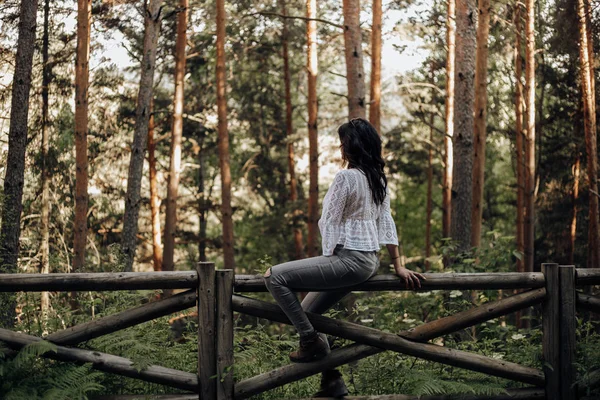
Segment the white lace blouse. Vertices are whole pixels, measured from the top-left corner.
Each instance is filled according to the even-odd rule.
[[[374,203],[367,179],[363,172],[358,169],[345,169],[337,173],[324,199],[321,218],[318,223],[322,238],[323,256],[331,256],[337,244],[341,244],[347,249],[366,251],[379,250],[383,244],[398,244],[396,227],[391,215],[389,193],[386,194],[383,204],[379,205]]]

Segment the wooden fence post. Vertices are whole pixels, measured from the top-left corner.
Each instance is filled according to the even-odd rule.
[[[212,400],[216,398],[216,381],[215,377],[216,373],[215,340],[215,272],[214,263],[206,262],[197,263],[198,284],[198,351],[199,400]]]
[[[544,362],[543,369],[545,377],[546,400],[560,400],[560,327],[559,320],[560,304],[560,292],[559,271],[558,264],[550,263],[546,263],[542,265],[542,271],[545,277],[546,291],[546,298],[543,304],[543,314],[542,318],[543,334],[543,342],[542,340]]]
[[[575,400],[577,397],[577,389],[575,385],[575,371],[574,367],[576,343],[576,329],[575,284],[575,267],[571,265],[559,267],[560,295],[560,378],[560,391],[562,400]]]
[[[232,302],[234,275],[234,270],[216,270],[216,342],[217,340],[216,355],[217,361],[216,368],[218,377],[217,388],[217,400],[233,400],[234,389],[233,372],[234,363],[233,334],[233,313]]]

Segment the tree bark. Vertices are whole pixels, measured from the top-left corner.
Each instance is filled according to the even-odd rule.
[[[583,104],[584,130],[585,130],[587,161],[587,181],[589,189],[589,203],[588,258],[587,266],[592,268],[597,267],[600,260],[600,247],[598,197],[598,186],[597,182],[598,176],[596,121],[594,98],[593,90],[595,85],[594,83],[593,68],[591,67],[590,48],[588,41],[591,37],[588,33],[589,27],[586,12],[585,0],[577,0],[577,7],[579,30],[580,64],[580,75]]]
[[[457,243],[459,251],[469,251],[471,240],[472,173],[473,159],[473,134],[474,120],[473,116],[474,98],[474,80],[476,41],[476,33],[474,16],[477,11],[475,0],[456,0],[456,68],[455,75],[456,89],[455,93],[457,106],[455,111],[453,143],[453,158],[452,211],[451,229],[452,237]]]
[[[490,0],[478,0],[478,6],[479,16],[477,28],[477,45],[475,79],[475,106],[474,139],[473,182],[471,244],[474,247],[479,247],[481,240],[485,162],[487,110],[487,75],[488,43],[490,24]]]
[[[516,229],[516,239],[517,249],[524,256],[524,203],[525,173],[523,133],[523,96],[522,73],[522,27],[521,23],[522,15],[522,6],[520,2],[515,2],[515,12],[514,16],[515,20],[515,69],[516,73],[515,82],[515,102],[516,142],[516,158],[517,192]],[[525,272],[523,256],[516,263],[517,272]]]
[[[360,0],[343,0],[344,30],[345,53],[347,77],[348,95],[349,118],[366,118],[365,89],[362,49],[362,40],[360,28]]]
[[[525,154],[525,188],[524,192],[525,210],[524,239],[525,261],[525,271],[531,272],[534,270],[535,210],[535,101],[535,57],[534,14],[534,0],[526,0],[526,17],[525,36],[526,40],[525,73],[525,101],[526,105],[525,124],[526,133]]]
[[[208,200],[205,194],[205,169],[206,167],[204,157],[204,133],[201,133],[199,138],[198,159],[198,163],[199,167],[198,176],[199,181],[198,186],[199,206],[199,240],[198,244],[199,256],[199,262],[207,262],[206,252],[207,228],[207,215],[209,208]]]
[[[89,62],[91,17],[91,0],[78,0],[77,31],[77,55],[75,73],[75,131],[76,165],[75,211],[74,232],[74,245],[73,272],[80,272],[85,264],[85,251],[87,239],[88,186],[88,168],[87,145],[88,121]]]
[[[442,229],[442,236],[446,238],[450,237],[452,188],[453,172],[453,147],[454,117],[455,76],[455,60],[456,26],[456,5],[455,0],[448,0],[447,21],[447,32],[446,36],[447,46],[446,75],[445,133],[444,140],[444,151],[445,155],[443,184]]]
[[[41,187],[42,185],[41,206],[41,235],[42,239],[40,248],[41,252],[41,264],[40,273],[46,274],[50,273],[49,256],[49,219],[51,204],[49,198],[50,175],[48,165],[49,139],[49,86],[51,78],[51,67],[49,63],[49,18],[50,0],[45,0],[44,5],[44,19],[42,45],[42,150]],[[41,292],[40,307],[42,316],[42,320],[45,328],[50,303],[49,292]]]
[[[161,235],[160,212],[160,204],[161,202],[158,193],[157,173],[155,153],[156,144],[154,140],[154,130],[155,126],[153,108],[153,101],[151,101],[150,108],[150,114],[148,130],[148,155],[149,171],[150,197],[152,233],[153,261],[153,267],[154,271],[162,271],[162,265],[163,253]]]
[[[425,271],[429,271],[431,266],[429,259],[431,255],[431,223],[433,204],[432,199],[433,177],[433,142],[434,120],[434,113],[430,112],[429,125],[430,129],[429,136],[428,160],[427,177],[427,187],[426,210],[426,235],[425,242],[426,240],[425,257]],[[431,65],[431,77],[432,85],[434,78],[434,65],[432,60]],[[431,95],[431,104],[434,105],[434,99],[435,93],[432,88]]]
[[[27,141],[29,101],[31,82],[32,61],[35,44],[37,0],[22,0],[20,10],[17,49],[12,87],[8,151],[4,184],[4,199],[2,208],[0,258],[0,273],[16,273],[18,269],[17,264],[18,259],[22,198],[24,182],[25,154]],[[0,327],[10,328],[14,326],[15,310],[15,297],[13,293],[0,294]]]
[[[371,39],[371,69],[370,92],[369,120],[379,133],[381,129],[380,123],[381,115],[381,109],[380,105],[381,95],[381,64],[382,30],[382,0],[373,0],[372,10],[373,16]]]
[[[217,91],[218,123],[218,146],[222,185],[222,202],[221,206],[223,230],[224,269],[235,269],[234,252],[233,244],[234,240],[232,216],[231,197],[231,180],[229,146],[229,139],[227,123],[227,115],[225,65],[226,15],[224,4],[224,0],[216,0],[217,11],[216,15],[217,21],[217,64],[216,69]]]
[[[161,0],[149,0],[145,7],[145,26],[141,74],[136,109],[136,116],[133,141],[131,147],[131,155],[129,167],[122,238],[122,250],[125,257],[125,271],[132,271],[136,248],[138,228],[138,219],[141,200],[140,192],[144,158],[146,148],[150,115],[150,105],[152,97],[157,45],[161,22],[160,18]]]
[[[307,39],[307,61],[308,83],[308,125],[309,147],[309,189],[308,222],[307,253],[309,257],[314,257],[318,255],[318,250],[317,239],[319,211],[318,196],[318,142],[317,119],[318,110],[317,95],[317,79],[318,69],[317,46],[317,25],[315,20],[317,13],[317,4],[316,0],[307,0]]]
[[[183,122],[184,92],[184,81],[186,62],[186,37],[188,6],[188,0],[179,0],[179,8],[177,24],[177,33],[175,55],[175,89],[173,105],[173,121],[170,154],[170,165],[167,192],[167,197],[164,240],[163,270],[168,271],[174,271],[174,253],[177,219],[177,200],[181,169],[181,149]]]
[[[577,227],[577,216],[579,209],[578,210],[579,189],[580,167],[580,158],[578,154],[573,168],[574,181],[572,197],[573,205],[573,211],[571,224],[570,231],[570,248],[569,261],[570,265],[574,265],[575,251],[575,247]]]
[[[288,47],[289,33],[287,25],[287,19],[283,18],[282,45],[283,48],[282,53],[284,65],[285,105],[286,103],[286,130],[288,157],[288,169],[290,176],[290,199],[291,203],[294,208],[293,227],[293,231],[295,250],[295,259],[303,259],[303,237],[300,222],[301,212],[297,207],[297,202],[298,198],[297,191],[297,181],[295,171],[294,145],[291,139],[293,132],[293,121],[291,91],[291,81],[289,63],[289,52]],[[287,16],[286,0],[281,0],[282,15]]]

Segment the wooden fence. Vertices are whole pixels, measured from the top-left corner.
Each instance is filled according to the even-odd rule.
[[[50,334],[45,339],[56,344],[56,351],[42,355],[56,360],[89,363],[96,369],[189,391],[195,394],[150,397],[164,399],[244,399],[297,380],[388,350],[528,384],[528,388],[508,390],[508,394],[494,397],[458,396],[453,398],[536,399],[575,399],[587,388],[577,387],[574,364],[575,350],[576,308],[600,313],[600,297],[589,296],[575,289],[600,283],[600,269],[577,269],[573,266],[543,264],[541,273],[428,273],[420,290],[528,289],[518,294],[495,301],[394,334],[359,325],[310,313],[309,319],[318,331],[350,340],[356,343],[335,350],[323,360],[302,364],[291,364],[236,383],[233,379],[233,311],[278,322],[290,324],[278,305],[243,296],[236,293],[266,291],[262,276],[234,275],[232,270],[215,270],[213,263],[200,263],[195,271],[132,273],[0,274],[0,292],[35,291],[90,291],[152,289],[190,289],[175,295],[84,323]],[[186,309],[197,306],[198,316],[198,374],[153,365],[139,371],[128,358],[72,347],[91,339]],[[506,361],[428,343],[429,340],[538,304],[542,304],[543,349],[544,369],[539,370]],[[353,289],[363,291],[408,290],[395,275],[379,275]],[[0,328],[0,340],[15,350],[44,339]],[[600,386],[600,371],[594,371],[589,382],[590,387]],[[411,395],[380,396],[380,399],[412,399]],[[136,396],[112,396],[104,399],[132,399]],[[448,399],[452,397],[426,396],[420,399]]]

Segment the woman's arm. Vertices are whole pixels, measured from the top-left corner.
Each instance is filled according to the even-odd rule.
[[[427,280],[422,274],[409,270],[402,265],[401,258],[399,253],[398,246],[394,244],[387,244],[386,246],[389,254],[392,260],[395,272],[402,280],[406,282],[407,290],[410,286],[411,289],[420,288],[421,284],[420,279]]]

